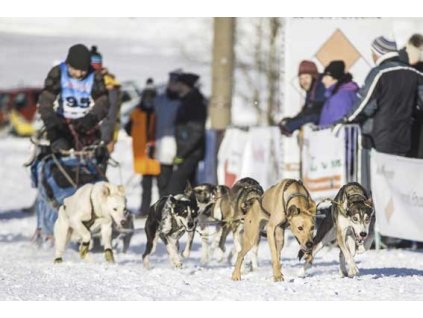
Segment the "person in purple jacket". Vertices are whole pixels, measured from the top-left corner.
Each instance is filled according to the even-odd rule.
[[[325,127],[330,126],[338,121],[348,114],[357,100],[357,93],[359,89],[358,85],[352,80],[352,75],[349,73],[345,73],[345,63],[341,60],[336,60],[331,62],[324,70],[322,81],[326,89],[325,95],[326,99],[320,116],[319,127]]]

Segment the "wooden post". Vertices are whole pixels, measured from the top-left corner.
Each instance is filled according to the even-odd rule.
[[[212,69],[212,96],[209,108],[209,114],[212,129],[223,130],[231,123],[231,108],[233,88],[234,47],[235,23],[235,18],[226,17],[224,18],[214,18],[213,60]]]

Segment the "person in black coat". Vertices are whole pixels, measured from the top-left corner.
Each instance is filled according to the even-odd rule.
[[[176,134],[177,153],[174,162],[174,169],[167,188],[167,194],[175,194],[182,193],[186,186],[187,182],[193,180],[198,163],[203,159],[205,151],[205,125],[207,117],[207,107],[205,98],[196,86],[199,79],[198,75],[190,73],[184,73],[178,76],[178,91],[181,98],[181,104],[177,114],[175,123],[176,129]]]
[[[349,114],[343,119],[335,130],[336,132],[341,124],[356,123],[360,124],[362,136],[362,185],[370,191],[370,149],[374,148],[378,152],[400,156],[406,156],[412,149],[412,125],[417,107],[423,105],[423,74],[400,61],[397,49],[396,42],[381,36],[375,39],[371,46],[375,67],[371,69],[365,80],[364,86],[360,90],[358,94],[359,98]]]

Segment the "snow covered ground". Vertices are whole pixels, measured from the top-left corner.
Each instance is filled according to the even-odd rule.
[[[393,250],[371,251],[356,258],[362,275],[354,279],[338,278],[337,250],[323,250],[317,258],[308,278],[299,278],[295,275],[301,266],[296,257],[298,246],[294,240],[289,240],[282,253],[282,262],[285,282],[275,284],[272,280],[269,249],[265,240],[261,244],[259,253],[260,267],[257,272],[246,272],[241,282],[231,282],[232,265],[212,261],[208,266],[200,267],[200,240],[196,238],[191,257],[185,261],[183,269],[175,270],[170,265],[163,244],[159,244],[156,254],[151,257],[152,270],[144,270],[141,261],[141,255],[145,247],[144,221],[136,219],[136,231],[128,254],[122,254],[119,246],[115,265],[104,264],[102,253],[91,253],[89,260],[81,261],[73,248],[66,251],[64,264],[53,265],[53,249],[46,246],[39,248],[29,242],[35,228],[35,217],[21,212],[22,208],[32,204],[36,192],[30,187],[29,172],[21,166],[28,155],[29,140],[7,137],[0,139],[0,178],[1,182],[0,199],[0,300],[370,300],[423,300],[423,251]],[[122,179],[127,186],[129,207],[136,210],[139,205],[139,177],[132,177],[130,147],[130,139],[121,138],[115,156],[123,164]],[[120,179],[118,171],[114,169],[109,176],[117,184]],[[232,245],[231,238],[227,244]]]

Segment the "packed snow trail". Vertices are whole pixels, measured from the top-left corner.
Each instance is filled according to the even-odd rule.
[[[38,247],[30,242],[36,223],[35,216],[23,213],[21,209],[32,205],[36,191],[30,187],[29,172],[22,165],[28,156],[29,140],[9,137],[0,139],[0,153],[2,160],[0,168],[0,178],[2,185],[0,195],[0,300],[365,300],[423,300],[423,251],[395,250],[370,251],[356,258],[361,275],[353,279],[338,277],[338,249],[324,249],[317,257],[308,277],[298,279],[297,274],[301,266],[297,259],[298,246],[295,240],[289,239],[282,252],[282,266],[285,282],[273,283],[269,249],[266,240],[261,241],[259,253],[259,271],[244,273],[240,282],[231,281],[232,266],[226,263],[211,262],[208,266],[200,266],[200,238],[195,238],[192,255],[185,261],[182,269],[178,270],[172,268],[163,244],[159,242],[156,253],[151,256],[152,270],[144,269],[140,258],[145,246],[144,220],[136,220],[136,231],[127,254],[121,254],[119,245],[115,256],[117,264],[113,265],[106,264],[102,253],[91,253],[88,260],[82,261],[72,244],[66,251],[63,264],[53,264],[54,250],[47,246]],[[132,177],[130,139],[124,138],[119,141],[115,155],[122,165],[123,180],[127,187],[129,209],[138,209],[140,193],[138,177]],[[113,182],[120,183],[119,170],[111,168],[109,176]],[[228,239],[227,251],[232,247],[232,240]]]

